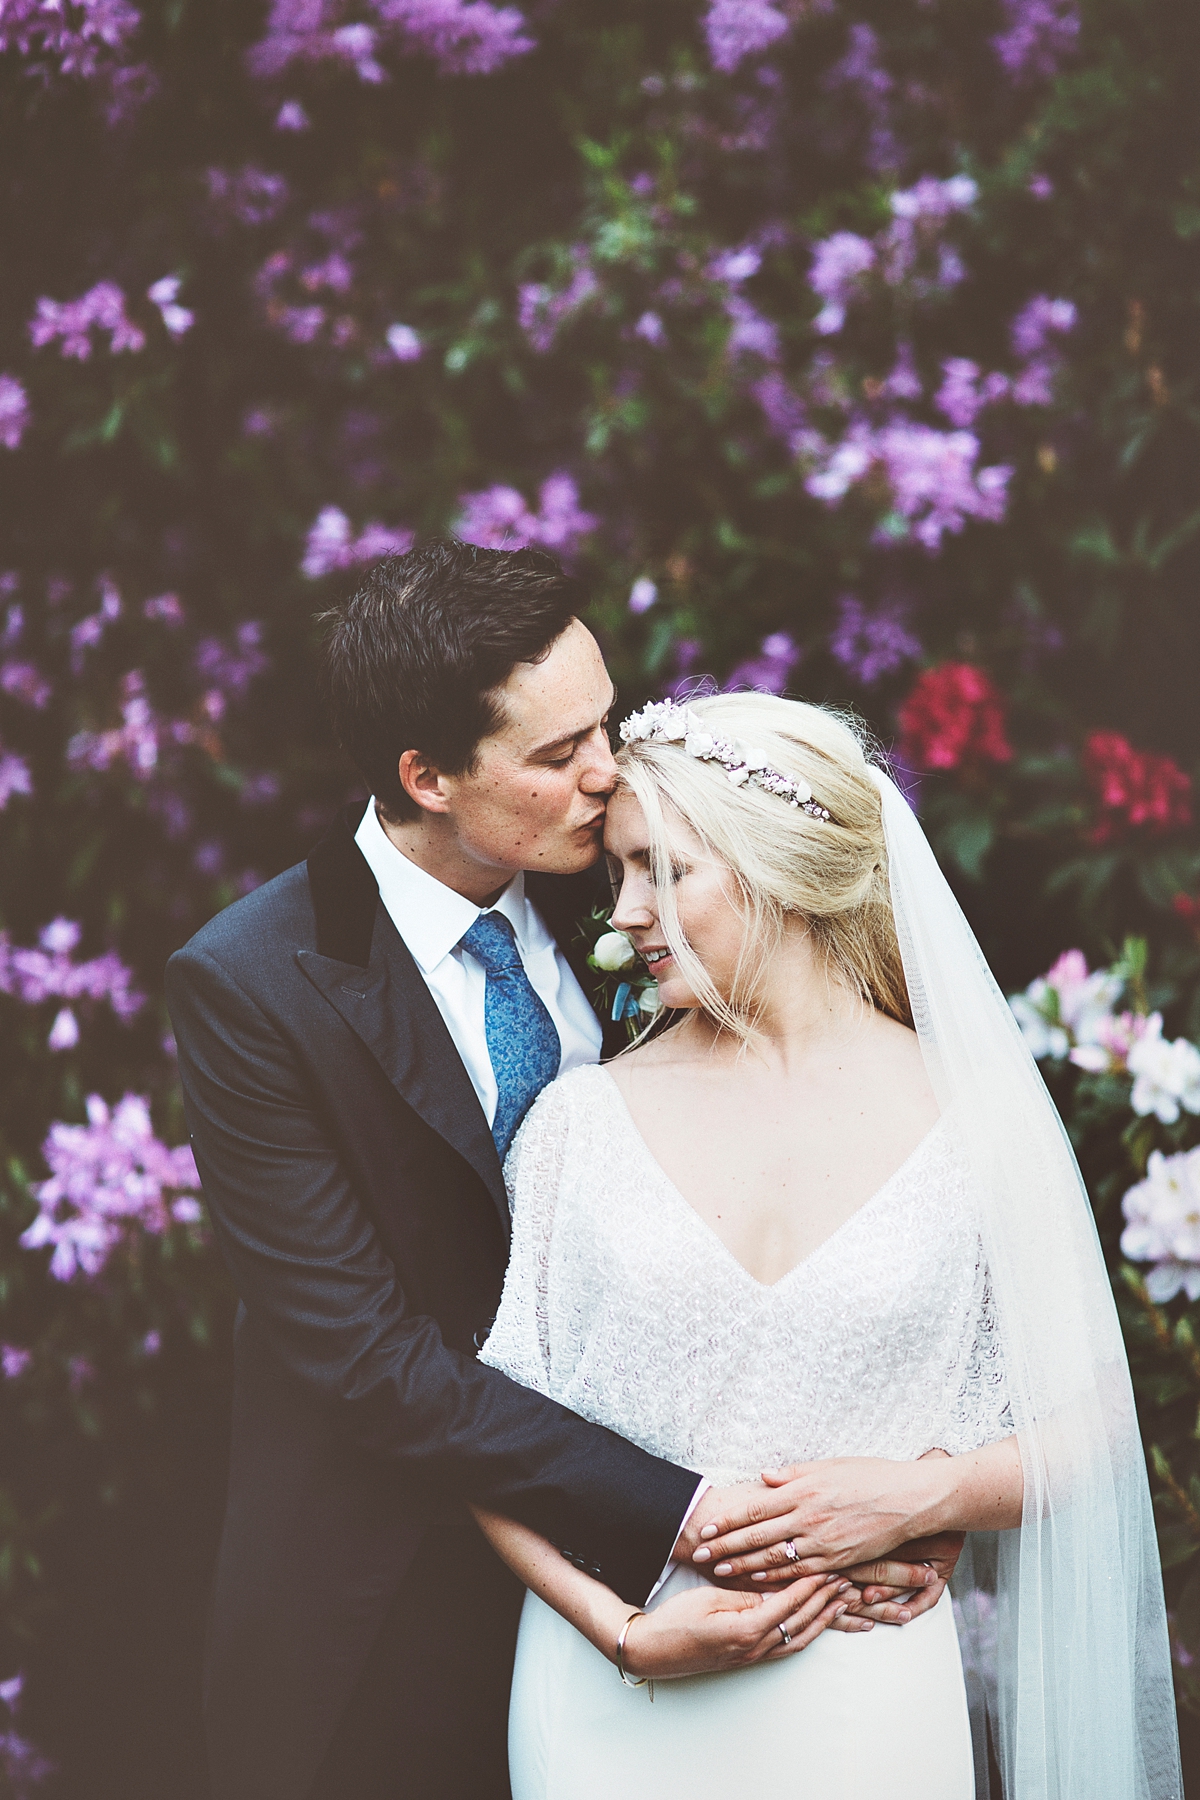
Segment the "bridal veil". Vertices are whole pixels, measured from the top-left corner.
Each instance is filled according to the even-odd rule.
[[[893,908],[915,1023],[941,1108],[957,1120],[981,1201],[980,1227],[990,1268],[1025,1482],[1023,1527],[970,1543],[954,1587],[967,1620],[995,1612],[995,1661],[983,1681],[1006,1800],[1179,1800],[1182,1790],[1164,1602],[1152,1512],[1126,1357],[1090,1204],[1070,1143],[1019,1029],[910,807],[885,773],[873,770],[881,792]]]

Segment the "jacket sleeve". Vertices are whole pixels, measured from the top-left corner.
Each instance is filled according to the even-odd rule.
[[[643,1602],[662,1571],[700,1478],[647,1453],[445,1345],[435,1320],[414,1311],[283,1034],[226,968],[208,952],[192,944],[170,959],[167,991],[192,1142],[218,1244],[255,1330],[316,1400],[332,1408],[338,1426],[358,1447],[439,1487],[529,1524],[633,1603]]]

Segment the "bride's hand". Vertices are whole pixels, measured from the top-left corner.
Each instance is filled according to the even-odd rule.
[[[764,1478],[772,1489],[769,1499],[750,1512],[753,1523],[746,1524],[744,1506],[731,1517],[714,1516],[711,1508],[699,1533],[704,1541],[692,1552],[692,1561],[717,1578],[777,1578],[849,1569],[856,1564],[874,1562],[898,1546],[920,1535],[935,1513],[945,1477],[938,1475],[939,1461],[900,1462],[881,1458],[837,1458],[796,1466]],[[913,1586],[924,1589],[927,1577],[924,1571]]]
[[[710,1585],[686,1592],[641,1616],[635,1615],[626,1634],[623,1661],[629,1677],[656,1679],[729,1670],[793,1654],[806,1647],[845,1611],[850,1584],[836,1575],[819,1574],[794,1581],[788,1587],[768,1594],[724,1590]]]

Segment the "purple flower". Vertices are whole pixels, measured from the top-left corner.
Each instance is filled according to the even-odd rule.
[[[789,31],[789,21],[779,9],[765,0],[711,0],[704,22],[704,30],[713,66],[725,72],[733,72],[746,57],[759,55]]]
[[[889,398],[900,399],[919,399],[923,392],[923,385],[917,370],[911,344],[902,340],[897,347],[896,361],[891,371],[882,384],[882,393]]]
[[[960,532],[968,517],[997,522],[1005,514],[1011,468],[1004,466],[977,468],[979,441],[968,431],[942,432],[926,425],[897,418],[877,429],[861,418],[853,421],[844,439],[827,452],[823,463],[806,478],[806,489],[816,497],[835,504],[876,465],[882,468],[892,490],[894,513],[879,529],[876,540],[884,543],[911,535],[929,551],[939,550],[943,534]]]
[[[0,373],[0,444],[10,450],[18,449],[25,431],[29,426],[30,416],[27,394],[19,379],[7,373]]]
[[[393,323],[386,332],[386,341],[394,357],[401,362],[409,362],[417,360],[421,357],[423,348],[421,340],[417,332],[409,326],[401,323]]]
[[[121,616],[122,604],[119,593],[111,579],[106,576],[100,579],[101,603],[96,612],[79,621],[71,629],[69,635],[70,657],[72,673],[78,675],[83,671],[84,651],[100,643],[107,628]]]
[[[154,283],[147,291],[147,298],[158,308],[165,327],[172,338],[180,338],[193,326],[195,316],[192,311],[175,303],[182,283],[179,276],[166,276]]]
[[[333,7],[324,0],[274,0],[265,37],[249,52],[250,71],[261,77],[275,77],[295,61],[340,63],[354,69],[362,81],[375,84],[387,78],[376,54],[384,37],[395,38],[402,48],[430,53],[444,74],[489,73],[535,48],[534,40],[525,34],[525,17],[514,7],[494,7],[481,0],[368,0],[378,25],[355,24],[332,27]]]
[[[876,173],[894,169],[903,157],[892,126],[891,98],[896,83],[882,63],[878,36],[866,23],[854,23],[849,28],[849,47],[842,61],[829,70],[822,84],[830,91],[848,90],[856,95],[870,122],[867,156],[868,166]]]
[[[846,594],[839,599],[837,624],[829,640],[829,650],[834,657],[861,685],[868,686],[901,667],[905,662],[920,660],[924,648],[908,628],[908,608],[901,602],[888,602],[869,612],[855,595]]]
[[[662,347],[667,341],[667,336],[661,317],[655,311],[645,311],[633,327],[634,335],[655,347]]]
[[[142,1340],[141,1346],[143,1354],[149,1357],[157,1356],[161,1352],[162,1342],[161,1332],[156,1329],[148,1330]]]
[[[305,110],[301,103],[293,100],[283,102],[275,119],[275,130],[300,133],[311,129],[311,123]]]
[[[979,366],[969,359],[951,358],[943,362],[943,382],[933,403],[955,426],[969,428],[983,409],[1015,391],[1008,377],[996,371],[981,377]]]
[[[246,226],[258,226],[274,220],[282,211],[289,197],[288,183],[282,175],[264,170],[251,163],[234,170],[225,170],[214,167],[207,170],[206,177],[209,199],[218,215],[231,218]]]
[[[182,603],[174,593],[165,593],[146,600],[143,605],[143,615],[147,620],[160,621],[171,628],[177,628],[183,624],[186,616]]]
[[[1019,358],[1026,360],[1038,355],[1046,349],[1052,336],[1065,335],[1073,329],[1077,321],[1077,309],[1071,301],[1063,298],[1052,299],[1045,295],[1037,295],[1030,299],[1013,320],[1009,331],[1014,351]]]
[[[13,796],[17,794],[28,796],[34,791],[29,766],[23,758],[0,747],[0,811],[4,810]]]
[[[809,286],[825,303],[813,322],[813,329],[822,335],[830,335],[840,331],[845,322],[846,310],[851,301],[861,290],[863,276],[874,266],[876,252],[873,244],[855,233],[840,231],[814,245],[813,262],[809,275]]]
[[[682,692],[691,688],[694,681],[694,671],[703,653],[704,646],[701,640],[689,637],[678,640],[675,647],[672,665],[673,680],[666,687],[666,694],[677,699]]]
[[[97,284],[76,300],[61,303],[45,297],[38,300],[36,313],[28,328],[33,345],[39,348],[61,339],[61,356],[85,361],[91,356],[93,345],[89,334],[92,329],[108,333],[110,352],[140,351],[145,345],[144,333],[126,318],[124,291],[114,283],[105,281]]]
[[[387,527],[377,521],[367,523],[356,538],[346,514],[337,507],[329,506],[321,510],[308,534],[301,570],[309,579],[318,579],[332,572],[370,563],[389,555],[401,555],[411,548],[416,534],[404,528]]]
[[[53,998],[73,1003],[106,1001],[121,1021],[132,1019],[145,1003],[145,996],[132,987],[133,973],[113,952],[76,964],[71,958],[81,938],[78,922],[59,917],[46,926],[39,935],[39,948],[33,949],[12,946],[6,933],[0,933],[0,990],[29,1005],[37,1005]],[[50,1048],[74,1047],[68,1037],[73,1024],[62,1020],[61,1013],[54,1026],[59,1038]]]
[[[1036,173],[1030,177],[1027,186],[1027,190],[1032,197],[1041,200],[1050,198],[1054,192],[1054,183],[1045,173]]]
[[[594,529],[600,520],[580,508],[577,486],[571,476],[560,472],[549,477],[540,488],[538,513],[531,512],[519,490],[499,484],[489,489],[460,496],[461,514],[454,527],[455,534],[466,542],[497,548],[517,549],[535,543],[569,556],[580,538]]]
[[[518,289],[518,321],[531,347],[539,353],[545,353],[552,347],[560,326],[585,306],[599,291],[599,283],[589,264],[586,248],[578,245],[573,252],[574,271],[567,285],[557,289],[542,283],[525,283]]]
[[[802,652],[788,632],[778,632],[767,635],[762,641],[758,654],[739,663],[730,671],[725,684],[725,691],[749,688],[781,695],[785,689],[792,671],[801,658]]]
[[[197,645],[194,662],[201,681],[232,697],[242,698],[254,679],[270,667],[270,660],[260,648],[263,632],[261,622],[245,621],[236,628],[233,649],[217,638],[204,638]]]
[[[630,591],[628,603],[629,609],[633,614],[642,614],[654,605],[658,597],[657,585],[650,578],[643,576],[634,581]]]
[[[154,1136],[147,1099],[129,1092],[112,1109],[97,1095],[88,1096],[86,1125],[53,1124],[42,1148],[51,1176],[31,1189],[40,1211],[19,1241],[26,1249],[53,1247],[49,1273],[60,1281],[97,1276],[120,1241],[136,1228],[159,1236],[168,1229],[173,1213],[171,1202],[178,1194],[194,1203],[199,1180],[189,1145],[169,1149]]]
[[[90,79],[102,71],[140,26],[140,13],[125,0],[77,0],[69,8],[41,0],[7,0],[0,13],[0,53],[15,52],[43,67],[47,58],[60,73]]]
[[[1080,30],[1080,20],[1075,0],[1002,0],[1007,29],[992,39],[992,45],[1005,68],[1018,78],[1051,77],[1076,46]]]
[[[47,1039],[47,1047],[54,1052],[72,1049],[78,1044],[80,1034],[78,1022],[74,1013],[70,1008],[62,1008],[56,1016]]]
[[[43,710],[53,695],[52,686],[33,663],[16,659],[8,659],[0,665],[0,688],[12,697],[37,710]]]
[[[0,1367],[6,1380],[18,1379],[33,1362],[33,1354],[29,1349],[7,1344],[0,1344]],[[0,1700],[11,1709],[20,1693],[20,1676],[0,1684]]]

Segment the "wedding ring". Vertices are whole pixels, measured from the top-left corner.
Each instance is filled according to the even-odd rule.
[[[781,1634],[784,1646],[790,1646],[792,1639],[787,1629],[785,1624],[781,1623],[777,1627]]]
[[[795,1562],[799,1560],[799,1553],[793,1540],[789,1539],[784,1542],[782,1546],[786,1560],[790,1562]]]

